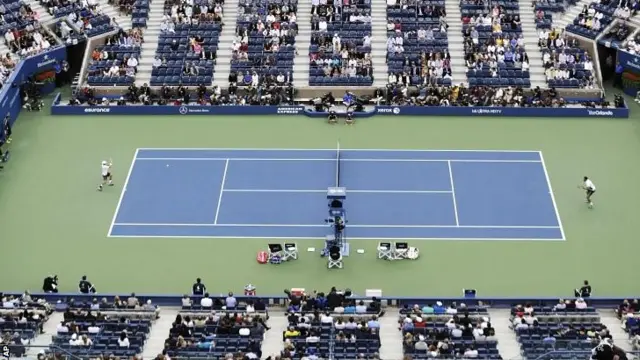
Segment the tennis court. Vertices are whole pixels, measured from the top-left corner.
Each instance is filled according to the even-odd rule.
[[[343,150],[335,149],[137,149],[109,233],[113,237],[296,238],[322,238],[330,231],[324,220],[327,216],[327,187],[346,186],[347,238],[356,239],[529,240],[565,240],[564,234],[541,151],[415,150]]]

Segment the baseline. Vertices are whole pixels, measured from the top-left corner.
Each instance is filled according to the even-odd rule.
[[[111,235],[123,201],[127,187],[133,171],[140,149],[136,149],[135,151],[122,187],[118,201],[108,230],[107,237],[110,237]]]

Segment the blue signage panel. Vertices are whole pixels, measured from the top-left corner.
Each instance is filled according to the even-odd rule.
[[[76,106],[60,105],[57,97],[51,110],[53,115],[83,115],[87,114],[108,115],[305,115],[311,117],[327,117],[326,113],[313,112],[301,106],[202,106],[198,105],[188,106],[131,105],[127,106]],[[373,110],[361,113],[355,113],[356,119],[378,115],[395,116],[401,115],[416,116],[493,116],[516,117],[585,117],[626,118],[630,115],[628,108],[604,109],[570,108],[520,108],[498,107],[437,107],[403,106],[399,107],[387,106],[378,106]]]
[[[0,92],[0,122],[9,114],[11,124],[13,124],[19,113],[22,105],[22,99],[20,99],[20,85],[30,76],[37,73],[54,69],[62,61],[66,59],[66,48],[63,46],[51,49],[47,52],[29,57],[21,61],[8,79]]]

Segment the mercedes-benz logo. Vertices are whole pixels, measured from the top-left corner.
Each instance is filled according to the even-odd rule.
[[[179,109],[179,113],[183,115],[187,114],[188,112],[188,108],[185,106],[181,106]]]

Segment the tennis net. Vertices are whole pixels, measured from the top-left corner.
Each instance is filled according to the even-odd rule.
[[[336,151],[336,174],[335,185],[336,187],[340,187],[341,179],[340,175],[341,171],[340,166],[341,168],[341,163],[340,144],[338,141]]]

